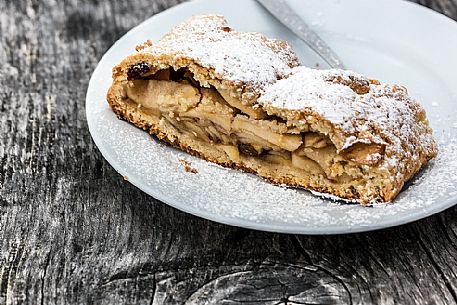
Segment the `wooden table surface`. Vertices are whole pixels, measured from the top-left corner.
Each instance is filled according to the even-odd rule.
[[[337,236],[303,236],[267,233],[218,224],[183,213],[148,196],[124,180],[102,157],[90,137],[85,116],[85,95],[90,75],[104,52],[129,29],[147,18],[180,2],[176,0],[106,1],[0,0],[0,304],[212,304],[410,304],[456,304],[457,297],[457,207],[415,223],[369,233]],[[420,3],[452,18],[457,19],[457,0],[421,0]]]

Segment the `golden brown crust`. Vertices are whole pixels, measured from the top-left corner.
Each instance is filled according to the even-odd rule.
[[[315,70],[303,67],[293,68],[290,76],[277,82],[268,88],[258,101],[269,114],[278,116],[290,122],[299,122],[304,121],[313,129],[328,135],[341,155],[346,158],[348,152],[361,143],[371,149],[378,149],[367,155],[374,159],[354,161],[360,164],[370,165],[374,160],[370,170],[384,171],[394,187],[383,198],[387,201],[391,200],[399,193],[405,182],[411,179],[426,163],[437,155],[438,148],[422,106],[408,95],[406,88],[396,85],[384,84],[376,80],[370,80],[354,72],[339,70]]]
[[[238,32],[228,26],[223,16],[207,15],[193,17],[174,28],[155,44],[150,41],[136,47],[137,53],[128,57],[119,64],[113,68],[113,78],[117,81],[126,81],[129,77],[129,70],[138,64],[147,69],[146,74],[153,74],[159,70],[171,67],[176,71],[180,68],[187,68],[202,87],[216,86],[237,92],[240,100],[247,105],[253,106],[266,87],[288,74],[291,68],[299,65],[298,57],[287,42],[268,38],[257,33]]]

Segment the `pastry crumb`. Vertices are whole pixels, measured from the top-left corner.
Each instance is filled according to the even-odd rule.
[[[198,173],[198,170],[190,165],[192,165],[192,162],[181,159],[177,160],[183,165],[185,171],[191,173],[195,174]]]
[[[151,40],[148,40],[144,42],[145,43],[140,44],[135,47],[135,50],[138,52],[144,49],[152,46],[153,44]]]

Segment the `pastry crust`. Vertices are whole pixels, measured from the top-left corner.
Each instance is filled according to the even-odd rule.
[[[137,53],[128,57],[113,69],[113,83],[106,98],[118,117],[128,121],[176,147],[196,156],[221,165],[255,173],[273,183],[305,188],[366,204],[375,201],[389,202],[396,196],[406,182],[429,160],[437,155],[437,148],[423,108],[409,97],[404,87],[384,84],[349,71],[333,70],[322,71],[299,67],[297,57],[287,42],[267,38],[257,33],[241,33],[230,28],[223,17],[211,15],[194,17],[171,30],[156,45],[149,42],[137,47]]]
[[[136,47],[137,53],[128,57],[113,69],[113,80],[120,82],[135,78],[135,71],[141,71],[148,76],[160,70],[171,67],[176,71],[183,67],[191,72],[196,80],[204,87],[216,86],[233,91],[236,98],[240,99],[243,104],[251,106],[255,105],[257,99],[266,88],[289,73],[291,68],[299,65],[298,57],[286,41],[267,38],[261,34],[250,32],[239,32],[229,27],[224,17],[217,15],[206,15],[202,16],[195,16],[173,28],[155,44],[149,41],[142,45]]]
[[[315,70],[303,67],[294,68],[287,78],[272,85],[258,101],[268,114],[280,116],[289,122],[299,122],[305,120],[311,127],[327,135],[343,157],[362,165],[364,169],[386,176],[383,184],[386,188],[382,197],[385,201],[391,201],[401,190],[405,182],[411,179],[426,163],[437,155],[438,149],[423,107],[408,95],[407,89],[403,86],[384,84],[377,80],[367,78],[351,71],[335,70]],[[353,160],[353,151],[367,149],[366,153],[362,154],[363,158]]]

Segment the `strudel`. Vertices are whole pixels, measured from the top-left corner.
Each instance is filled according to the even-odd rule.
[[[113,69],[113,83],[107,95],[108,102],[117,116],[143,129],[174,146],[214,163],[254,173],[274,183],[303,188],[366,204],[373,201],[389,202],[399,193],[405,183],[438,153],[423,107],[409,96],[403,86],[384,84],[353,72],[340,70],[316,70],[299,66],[298,58],[287,42],[268,38],[257,33],[238,32],[229,27],[222,16],[208,15],[194,17],[174,28],[155,44],[148,42],[137,47],[137,52],[124,60]]]

